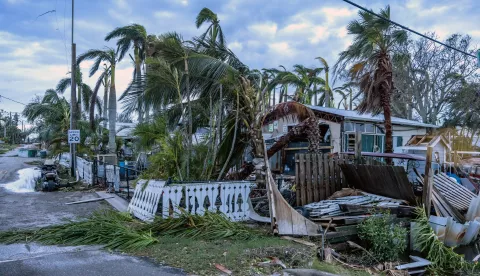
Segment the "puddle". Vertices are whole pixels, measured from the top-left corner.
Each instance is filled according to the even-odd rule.
[[[41,176],[41,172],[39,169],[31,168],[26,168],[18,171],[17,173],[19,177],[19,179],[13,182],[7,183],[3,185],[5,188],[13,192],[22,193],[31,192],[35,192],[35,179]]]

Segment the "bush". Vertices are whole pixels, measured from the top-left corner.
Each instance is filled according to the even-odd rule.
[[[387,213],[377,216],[373,216],[367,219],[361,224],[358,227],[358,234],[360,238],[368,244],[369,250],[376,260],[381,262],[388,261],[396,261],[402,253],[406,250],[407,244],[407,231],[403,228],[394,222],[394,217]]]

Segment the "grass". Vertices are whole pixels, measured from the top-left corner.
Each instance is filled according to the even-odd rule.
[[[276,257],[289,268],[313,268],[344,275],[352,275],[356,276],[367,275],[356,271],[349,271],[338,266],[321,263],[316,260],[316,251],[309,247],[273,236],[261,230],[253,230],[242,223],[231,222],[222,214],[207,213],[203,216],[192,215],[187,213],[181,213],[179,218],[161,220],[157,220],[152,224],[147,224],[132,218],[131,215],[110,210],[100,210],[91,215],[88,219],[80,221],[33,230],[0,232],[0,243],[14,243],[37,242],[49,245],[103,245],[109,249],[114,249],[134,255],[148,257],[163,264],[184,269],[188,273],[199,275],[216,275],[220,273],[213,265],[220,264],[230,270],[236,275],[270,275],[281,270],[281,266],[259,266],[258,264],[269,260],[269,257]]]
[[[217,240],[208,240],[172,237],[159,237],[159,242],[142,250],[134,252],[135,255],[149,257],[160,263],[175,267],[179,267],[183,269],[188,273],[198,275],[218,275],[219,271],[214,266],[214,264],[221,264],[233,272],[233,275],[248,275],[263,274],[270,275],[275,272],[282,270],[280,266],[261,267],[257,265],[260,262],[266,261],[269,256],[277,257],[288,267],[309,267],[315,258],[315,253],[313,249],[272,236],[265,236],[260,239],[244,240],[221,239]]]

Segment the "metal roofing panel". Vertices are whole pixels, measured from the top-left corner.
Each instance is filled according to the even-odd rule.
[[[382,114],[377,115],[373,116],[371,113],[367,113],[361,114],[354,110],[344,110],[340,109],[317,106],[305,105],[313,110],[332,114],[344,117],[345,119],[358,120],[368,121],[375,122],[385,122]],[[401,125],[417,126],[421,127],[436,128],[440,127],[435,125],[430,124],[426,124],[421,122],[395,117],[392,116],[392,124]]]

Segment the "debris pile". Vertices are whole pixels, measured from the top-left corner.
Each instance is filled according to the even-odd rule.
[[[324,236],[331,242],[345,240],[352,236],[357,234],[357,225],[372,215],[378,215],[378,213],[387,212],[398,217],[410,217],[414,213],[414,208],[407,205],[406,201],[368,193],[358,190],[348,188],[344,188],[331,196],[329,199],[318,202],[308,204],[303,207],[309,219],[321,225],[328,233]]]

